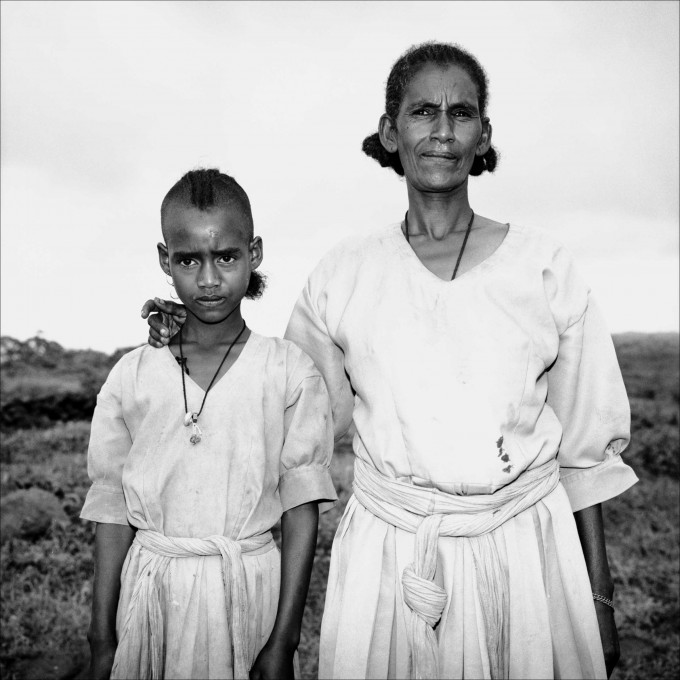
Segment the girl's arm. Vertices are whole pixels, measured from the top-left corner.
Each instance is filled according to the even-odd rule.
[[[319,511],[317,502],[309,502],[292,508],[283,513],[281,527],[282,540],[281,559],[281,584],[277,614],[274,627],[268,641],[259,654],[250,672],[250,680],[281,680],[293,677],[293,655],[299,644],[303,613],[309,585],[316,545]]]
[[[94,580],[91,621],[88,636],[91,653],[89,677],[96,680],[109,678],[117,645],[116,630],[116,617],[120,587],[121,572],[124,561],[134,538],[135,530],[129,525],[97,523],[95,538]]]
[[[591,584],[592,592],[603,596],[609,599],[613,598],[614,587],[608,563],[603,524],[602,507],[599,503],[573,513],[582,547]],[[607,676],[610,676],[619,659],[620,653],[618,634],[614,618],[614,610],[606,604],[596,600],[595,605],[605,659]]]

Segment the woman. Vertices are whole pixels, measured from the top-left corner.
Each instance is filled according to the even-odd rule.
[[[325,378],[332,402],[336,435],[341,435],[354,420],[355,484],[334,541],[321,637],[319,677],[546,678],[601,678],[610,674],[620,654],[612,604],[613,587],[606,556],[600,504],[631,486],[638,478],[619,456],[629,441],[629,408],[612,342],[594,302],[564,249],[543,234],[475,215],[468,202],[468,177],[495,169],[497,159],[487,114],[487,78],[476,58],[452,44],[428,43],[409,49],[392,67],[378,133],[364,140],[364,152],[406,179],[409,209],[403,221],[366,237],[344,242],[325,257],[310,276],[292,314],[286,335],[312,357]],[[151,339],[160,341],[161,318],[152,323]]]

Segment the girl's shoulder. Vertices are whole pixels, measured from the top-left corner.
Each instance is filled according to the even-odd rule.
[[[115,381],[132,382],[136,381],[141,371],[148,369],[155,370],[158,365],[162,366],[168,358],[163,355],[169,353],[169,349],[165,347],[160,349],[155,348],[145,343],[118,356],[107,377],[107,383],[111,383]],[[120,350],[114,354],[114,357],[119,354]]]
[[[169,352],[169,349],[166,347],[158,349],[153,347],[147,343],[145,343],[126,352],[119,357],[114,366],[114,368],[118,367],[118,370],[125,371],[134,370],[144,363],[156,362],[161,358],[163,353]]]

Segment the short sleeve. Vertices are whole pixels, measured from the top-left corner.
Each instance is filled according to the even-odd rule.
[[[284,337],[293,342],[310,356],[323,377],[329,394],[332,408],[335,437],[339,438],[346,432],[351,424],[354,404],[354,395],[344,364],[344,352],[331,338],[319,307],[319,300],[315,300],[313,289],[319,287],[314,285],[311,277],[300,295],[294,308]]]
[[[284,418],[284,442],[280,460],[280,472],[279,491],[283,512],[307,502],[319,501],[321,513],[331,508],[338,499],[330,474],[330,463],[334,447],[331,409],[327,390],[323,379],[314,366],[310,358],[303,355],[298,362],[296,379],[292,380],[292,389],[288,392]],[[304,377],[297,379],[302,371]]]
[[[122,474],[125,461],[132,445],[131,437],[123,417],[121,401],[121,381],[122,367],[120,361],[112,370],[97,398],[97,402],[92,421],[88,454],[88,475],[92,483],[87,495],[80,517],[84,519],[102,523],[128,525],[126,504],[122,484]]]
[[[561,472],[561,480],[567,492],[574,512],[607,500],[623,492],[637,481],[636,473],[620,458],[630,439],[630,408],[612,340],[596,302],[588,293],[585,311],[560,334],[558,356],[548,373],[548,403],[553,409],[562,425],[563,435],[558,456]]]

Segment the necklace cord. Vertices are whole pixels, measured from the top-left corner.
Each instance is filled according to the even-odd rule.
[[[460,264],[470,233],[475,216],[474,210],[473,211],[465,232],[464,240],[458,255],[451,279],[451,281],[454,280]],[[408,211],[407,211],[404,218],[405,226],[405,237],[408,244],[410,245],[410,239],[408,223]]]
[[[212,387],[217,377],[231,350],[246,329],[246,324],[244,319],[241,330],[229,346],[209,384],[205,392],[199,411],[195,415],[196,421],[202,412],[208,393]],[[185,364],[186,360],[183,354],[182,337],[182,325],[179,332],[180,370],[181,370],[183,394],[184,401],[185,413],[189,413],[187,400],[185,380],[184,369],[186,368]]]

